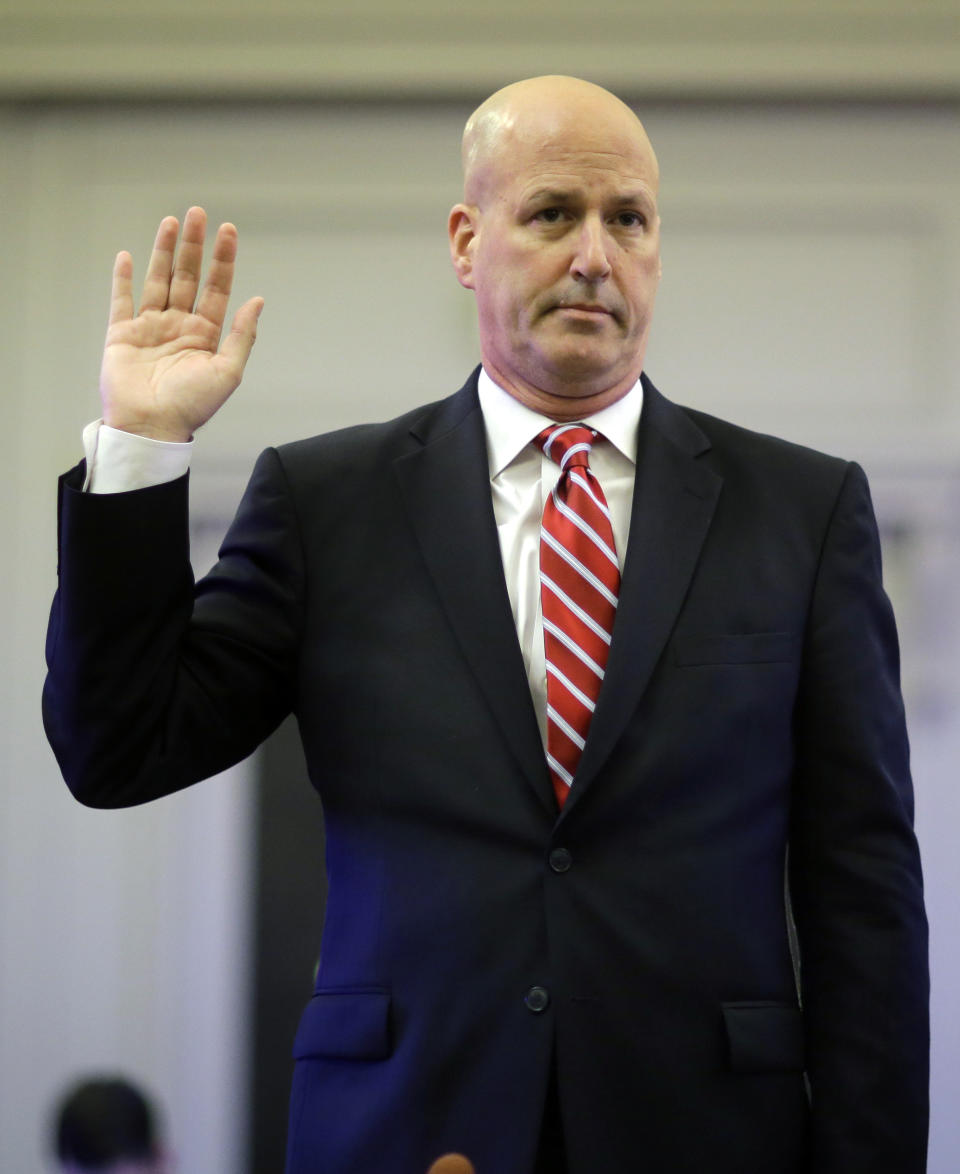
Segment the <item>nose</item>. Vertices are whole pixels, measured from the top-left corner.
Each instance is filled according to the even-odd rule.
[[[587,216],[580,227],[571,268],[572,275],[592,284],[602,281],[612,272],[607,251],[608,243],[606,229],[601,219],[596,216]]]

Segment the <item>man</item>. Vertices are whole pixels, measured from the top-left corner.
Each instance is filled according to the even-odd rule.
[[[60,583],[48,640],[47,728],[72,791],[93,806],[136,804],[183,787],[245,756],[293,709],[327,819],[329,895],[317,988],[297,1031],[288,1159],[290,1171],[420,1171],[445,1149],[463,1153],[482,1174],[711,1171],[715,1174],[918,1174],[925,1167],[927,946],[894,634],[865,479],[858,467],[743,430],[666,401],[641,371],[660,271],[657,159],[636,116],[610,93],[577,79],[548,77],[506,86],[475,112],[464,134],[465,190],[449,224],[454,271],[477,298],[483,366],[456,395],[391,422],[304,441],[262,455],[213,572],[193,592],[187,559],[185,479],[173,469],[117,476],[116,446],[176,454],[240,381],[262,302],[247,301],[217,353],[237,245],[232,225],[218,230],[209,276],[198,297],[203,212],[188,212],[178,253],[174,219],[162,222],[135,317],[129,254],[119,254],[102,380],[105,425],[87,436],[89,493],[81,465],[62,484]],[[785,869],[800,946],[791,958]]]

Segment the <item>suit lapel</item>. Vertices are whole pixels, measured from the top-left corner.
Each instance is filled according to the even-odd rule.
[[[395,461],[395,469],[410,520],[443,609],[488,704],[522,770],[548,810],[556,810],[507,591],[491,501],[485,435],[474,375],[457,395],[426,411],[411,431],[418,448]],[[622,577],[619,608],[604,683],[571,794],[560,818],[566,817],[599,773],[639,703],[680,611],[720,494],[723,479],[696,459],[710,446],[705,436],[682,410],[663,398],[644,376],[644,406],[640,428],[628,550]]]
[[[419,443],[418,449],[396,460],[394,465],[410,520],[443,609],[488,704],[524,774],[548,808],[556,808],[506,586],[491,499],[485,435],[474,375],[457,395],[428,411],[411,431]]]
[[[681,410],[662,397],[644,376],[644,405],[641,419],[628,549],[622,576],[619,605],[604,681],[573,787],[563,812],[564,819],[600,771],[639,703],[678,616],[711,522],[723,479],[695,458],[710,446],[702,432]]]

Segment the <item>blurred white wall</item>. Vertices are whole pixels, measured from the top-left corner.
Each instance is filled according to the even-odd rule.
[[[930,1171],[951,1174],[960,1159],[960,1124],[953,1109],[960,1066],[960,950],[957,927],[960,730],[960,591],[960,71],[948,37],[950,6],[933,4],[909,27],[898,4],[885,4],[888,40],[866,19],[859,56],[851,5],[837,5],[848,69],[823,31],[787,4],[783,23],[750,24],[751,4],[733,5],[734,24],[694,34],[661,13],[632,66],[616,27],[626,9],[591,6],[592,42],[575,7],[560,5],[555,47],[538,51],[524,22],[493,64],[447,22],[418,29],[387,21],[349,79],[322,53],[313,76],[291,36],[307,7],[289,2],[277,11],[279,52],[257,52],[254,7],[239,3],[234,48],[204,74],[198,46],[173,71],[161,68],[182,3],[145,24],[134,3],[116,26],[58,22],[63,6],[37,0],[0,9],[0,183],[0,417],[7,443],[5,504],[0,511],[3,685],[0,784],[0,1170],[40,1170],[45,1114],[54,1093],[78,1070],[107,1064],[135,1072],[166,1102],[184,1174],[242,1174],[250,836],[247,768],[151,807],[120,813],[86,812],[68,798],[39,726],[43,630],[55,576],[55,477],[77,458],[80,427],[97,413],[96,381],[113,253],[130,247],[141,272],[158,218],[199,201],[241,229],[238,299],[260,292],[268,300],[247,380],[199,441],[194,480],[195,560],[204,569],[256,453],[265,444],[363,419],[383,418],[456,388],[477,358],[472,303],[448,270],[445,213],[457,196],[457,142],[465,113],[493,86],[511,77],[562,67],[637,94],[663,168],[664,277],[647,370],[671,398],[862,461],[871,477],[885,533],[888,583],[899,610],[934,947],[934,1115]],[[321,5],[303,38],[349,33],[349,17]],[[653,53],[683,36],[709,65],[693,78],[688,57]],[[192,27],[224,43],[208,2]],[[389,34],[402,46],[421,40],[420,68],[388,45]],[[317,99],[297,104],[257,101],[272,91]],[[895,39],[914,29],[895,69]],[[923,60],[914,48],[947,41]],[[67,51],[86,36],[86,55]],[[237,99],[210,104],[199,93]]]

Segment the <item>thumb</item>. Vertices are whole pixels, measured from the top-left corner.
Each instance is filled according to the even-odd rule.
[[[220,354],[227,364],[235,373],[238,383],[240,379],[256,338],[258,321],[264,305],[264,298],[256,297],[249,300],[240,307],[234,317],[229,334],[220,348]]]

